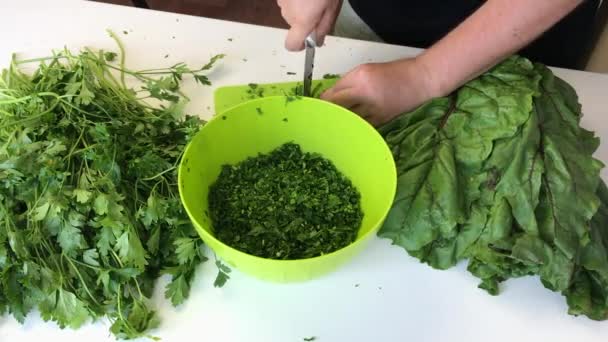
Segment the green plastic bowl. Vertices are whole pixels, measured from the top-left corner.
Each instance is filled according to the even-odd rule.
[[[288,282],[309,280],[330,272],[353,257],[377,231],[383,222],[392,204],[396,189],[396,168],[390,151],[384,140],[374,128],[354,113],[331,103],[311,98],[300,98],[292,101],[280,96],[252,100],[238,105],[215,117],[206,124],[187,146],[179,168],[179,190],[182,202],[196,229],[204,241],[220,258],[233,267],[258,278],[278,282]],[[307,152],[317,152],[329,159],[349,178],[362,194],[361,203],[364,216],[357,239],[351,244],[332,253],[312,258],[293,260],[276,260],[257,257],[230,247],[214,237],[212,223],[207,215],[209,186],[216,180],[223,164],[234,164],[259,153],[267,153],[287,142],[296,142]]]

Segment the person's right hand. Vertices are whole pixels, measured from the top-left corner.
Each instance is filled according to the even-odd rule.
[[[295,51],[299,51],[304,49],[304,41],[309,34],[314,31],[317,37],[317,45],[322,46],[325,38],[332,30],[341,7],[342,0],[277,0],[282,15],[290,27],[285,43],[286,50]]]

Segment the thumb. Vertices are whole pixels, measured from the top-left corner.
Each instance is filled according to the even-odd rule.
[[[288,32],[286,39],[285,44],[286,49],[290,51],[300,51],[304,49],[304,43],[306,38],[313,30],[317,24],[316,22],[304,25],[299,24],[292,26]]]
[[[354,88],[349,87],[337,90],[331,89],[327,91],[323,94],[321,98],[326,101],[332,102],[345,108],[349,109],[360,105],[364,103],[364,98],[360,96]]]

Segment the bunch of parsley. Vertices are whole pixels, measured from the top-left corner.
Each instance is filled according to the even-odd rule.
[[[85,49],[77,55],[64,50],[50,57],[24,61],[13,60],[10,67],[0,76],[0,314],[8,312],[21,322],[32,309],[38,309],[43,319],[54,321],[61,327],[79,328],[89,318],[107,317],[111,322],[111,332],[118,338],[137,338],[160,323],[149,302],[156,278],[165,273],[172,276],[164,294],[175,306],[187,298],[197,265],[205,260],[202,241],[198,237],[180,203],[177,187],[177,165],[185,145],[203,123],[199,118],[190,116],[183,118],[181,111],[187,99],[178,88],[183,75],[191,75],[199,84],[210,85],[205,73],[221,55],[215,57],[206,65],[194,70],[181,63],[166,69],[135,71],[124,68],[124,48],[113,33],[122,54]],[[23,64],[40,63],[32,75],[22,72]],[[126,77],[137,79],[143,86],[137,89],[126,86]],[[154,107],[145,102],[147,98],[159,99],[162,104]],[[227,275],[220,270],[221,281]]]

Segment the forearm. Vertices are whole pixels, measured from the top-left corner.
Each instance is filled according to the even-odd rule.
[[[429,77],[431,92],[434,96],[443,96],[490,68],[505,58],[524,47],[574,9],[583,0],[489,0],[465,21],[442,39],[423,53],[417,58],[426,69]]]

